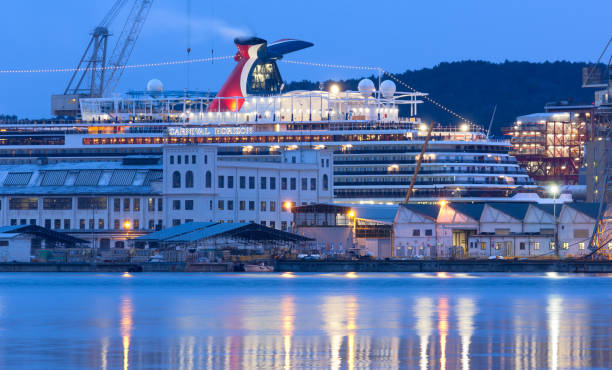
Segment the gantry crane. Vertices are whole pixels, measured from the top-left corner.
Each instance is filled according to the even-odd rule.
[[[89,42],[63,94],[52,96],[52,114],[56,116],[67,116],[76,117],[80,114],[79,99],[90,97],[100,97],[112,93],[116,87],[134,47],[154,0],[134,0],[130,11],[119,37],[116,41],[110,59],[107,60],[108,52],[108,39],[111,34],[109,30],[112,23],[121,11],[130,0],[116,0],[101,22],[93,31]]]

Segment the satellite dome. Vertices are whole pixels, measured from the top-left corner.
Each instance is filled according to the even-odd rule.
[[[358,85],[358,89],[362,96],[365,97],[369,97],[374,91],[375,93],[375,87],[373,82],[369,79],[362,79],[359,83]]]
[[[381,83],[380,87],[380,91],[383,97],[387,99],[389,99],[393,97],[396,91],[396,86],[394,82],[390,80],[386,80]]]
[[[146,90],[149,92],[156,92],[158,93],[163,92],[163,83],[158,79],[151,79],[147,84]]]

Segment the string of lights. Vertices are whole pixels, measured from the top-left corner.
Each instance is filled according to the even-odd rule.
[[[103,70],[126,69],[132,69],[147,68],[163,66],[180,65],[185,64],[209,62],[232,59],[234,56],[217,56],[219,57],[214,57],[191,59],[169,61],[153,63],[134,64],[122,66],[110,66],[91,68],[89,70]],[[37,73],[47,73],[70,72],[81,71],[88,70],[88,68],[43,68],[39,69],[0,69],[0,74],[14,74]]]
[[[327,68],[345,69],[360,70],[377,71],[381,74],[385,74],[403,86],[414,92],[419,92],[419,91],[403,81],[393,74],[379,67],[364,66],[346,65],[332,64],[290,60],[283,60],[280,61],[291,64],[306,65]],[[434,99],[433,99],[428,96],[423,96],[424,99],[450,114],[471,125],[476,125],[475,123],[458,113],[440,103]]]

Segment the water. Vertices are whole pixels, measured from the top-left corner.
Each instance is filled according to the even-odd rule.
[[[603,368],[612,365],[612,275],[589,276],[545,274],[532,275],[400,274],[196,274],[0,274],[0,368],[68,369],[83,368],[117,369],[124,368],[249,368],[442,368],[446,369],[489,368]]]

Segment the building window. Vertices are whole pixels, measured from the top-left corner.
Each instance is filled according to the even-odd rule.
[[[228,186],[226,186],[230,189],[233,189],[234,187],[234,176],[228,176],[228,182],[227,180]]]
[[[184,223],[189,223],[193,222],[193,219],[186,219],[185,218]]]
[[[158,212],[161,211],[163,211],[163,198],[158,198],[158,203],[157,208]]]
[[[297,188],[297,179],[295,178],[291,178],[290,181],[290,190],[296,190]]]
[[[11,226],[16,226],[17,224],[17,219],[11,219],[10,222]],[[50,228],[50,223],[49,226],[48,228]]]
[[[260,221],[260,223],[262,226],[266,226],[266,221]]]
[[[126,211],[130,211],[130,199],[128,198],[124,198],[123,201],[123,210]]]
[[[192,200],[185,200],[185,210],[193,210],[194,205],[194,201]]]
[[[255,177],[253,176],[249,176],[249,189],[255,189]]]
[[[579,247],[579,250],[584,250],[585,248],[585,244],[584,242],[580,242],[578,243]]]
[[[173,200],[173,210],[179,210],[181,209],[180,204],[181,204],[180,200]]]
[[[63,229],[68,230],[70,229],[70,219],[64,219],[63,222]]]
[[[270,201],[270,212],[275,212],[276,208],[276,202],[274,201]]]
[[[43,209],[46,210],[71,210],[72,208],[72,198],[43,198]]]
[[[224,188],[224,176],[218,176],[218,188]]]
[[[281,190],[287,190],[287,179],[286,177],[282,177],[281,180]]]
[[[413,229],[412,234],[412,236],[420,236],[420,229]]]
[[[182,157],[179,155],[177,155],[177,164],[182,164]]]
[[[192,155],[192,164],[196,164],[196,155]]]
[[[430,229],[426,229],[425,232],[425,236],[432,236],[432,231],[434,230]]]
[[[281,230],[282,230],[286,231],[287,229],[287,221],[281,221]]]
[[[534,245],[534,250],[539,250],[540,248],[540,242],[535,242]]]
[[[270,177],[270,190],[275,190],[276,188],[276,178],[274,177]]]
[[[179,171],[174,171],[172,177],[172,187],[175,188],[180,188],[181,186],[181,176]]]
[[[85,219],[80,219],[79,222],[79,229],[83,230],[84,228],[85,230]],[[50,228],[50,226],[50,220],[46,220],[45,221],[45,227]]]
[[[213,200],[210,200],[209,203],[209,210],[213,210]]]
[[[307,178],[302,178],[301,181],[301,190],[303,191],[307,190]]]
[[[212,176],[210,171],[206,171],[205,178],[205,184],[206,188],[211,188],[212,184]]]
[[[569,243],[567,242],[563,242],[562,247],[564,250],[570,249],[569,248]]]
[[[185,187],[188,188],[193,188],[194,186],[194,176],[192,171],[190,170],[186,172],[185,183]]]
[[[114,200],[113,198],[113,208],[115,212],[120,212],[120,210],[121,200],[119,198],[115,198]]]
[[[52,228],[51,227],[51,220],[49,219],[45,219],[44,222],[44,227],[48,229]],[[84,227],[84,220],[83,222],[83,229]]]
[[[269,227],[274,229],[276,228],[275,221],[270,221],[269,223]]]
[[[104,219],[99,219],[98,222],[98,229],[104,229],[105,227],[105,223]]]
[[[254,211],[255,209],[255,201],[249,201],[249,209],[250,211]]]
[[[266,203],[265,201],[261,201],[260,204],[260,211],[266,211]]]
[[[549,248],[552,250],[556,249],[555,248],[555,242],[550,242],[549,244]]]
[[[204,163],[207,164],[208,162],[208,156],[206,155],[204,155]]]
[[[244,211],[245,209],[246,204],[244,203],[247,203],[243,200],[240,200],[239,203],[239,209],[240,211]]]
[[[26,225],[27,221],[26,219],[20,219],[20,225]],[[56,228],[59,229],[59,227]],[[61,220],[56,220],[59,221]]]
[[[54,219],[54,221],[53,228],[56,229],[60,229],[61,227],[61,220],[59,219]]]
[[[502,243],[500,242],[495,242],[495,249],[497,250],[501,249]]]
[[[140,211],[140,198],[134,198],[133,201],[133,211],[138,212]]]
[[[115,248],[118,249],[123,249],[125,245],[124,242],[125,241],[116,241],[115,244]]]
[[[155,226],[155,221],[153,220],[149,220],[148,227],[150,230],[154,230]]]
[[[36,225],[37,223],[36,219],[30,219],[30,225]]]
[[[222,200],[218,200],[218,210],[224,210],[224,201]]]
[[[9,198],[9,210],[37,210],[38,208],[38,198]]]
[[[138,226],[140,226],[139,223],[139,219],[134,219],[133,224],[133,229],[137,230],[141,227]]]
[[[95,228],[95,223],[94,219],[89,219],[89,223],[88,221],[89,226],[89,230],[94,230]]]
[[[525,250],[525,242],[520,242],[519,245],[519,249],[521,250]]]
[[[227,203],[227,209],[229,210],[233,210],[233,200],[228,200]]]
[[[184,162],[185,164],[189,164],[189,157],[190,156],[186,155],[184,157]]]
[[[120,220],[116,219],[114,221],[114,225],[113,225],[115,230],[119,230],[120,228]],[[84,220],[80,220],[83,222],[83,229],[84,227]]]
[[[482,242],[480,243],[481,249],[482,250],[486,250],[486,242]]]
[[[322,183],[323,181],[322,187],[324,191],[328,191],[329,187],[328,175],[326,174],[324,174],[322,178]]]
[[[316,178],[311,178],[310,181],[310,189],[311,191],[315,191],[316,189]]]
[[[175,226],[181,225],[180,224],[180,219],[173,219],[172,221],[172,225]]]
[[[149,212],[153,212],[155,207],[154,207],[155,205],[154,198],[148,198],[147,202],[148,206],[148,210]]]
[[[174,164],[174,157],[172,154],[170,157],[170,164]]]
[[[80,210],[93,210],[91,209],[100,210],[107,210],[107,197],[84,197],[82,198],[77,198],[77,208]]]
[[[260,180],[260,189],[265,190],[267,187],[267,178],[265,177],[261,177]]]
[[[240,176],[239,181],[239,185],[240,189],[245,189],[246,187],[246,177],[244,176]]]

